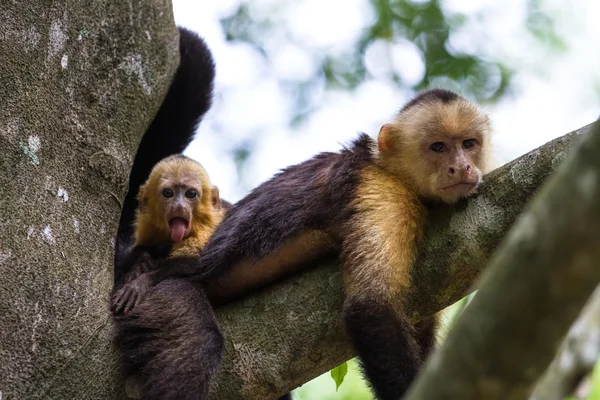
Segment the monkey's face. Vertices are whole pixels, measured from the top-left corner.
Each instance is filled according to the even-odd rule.
[[[422,148],[423,168],[428,171],[428,179],[423,181],[421,189],[423,196],[433,199],[438,199],[447,203],[455,203],[461,198],[470,196],[475,193],[476,189],[482,180],[481,163],[481,153],[482,141],[479,135],[465,136],[461,135],[456,137],[450,135],[428,140]]]
[[[167,180],[159,188],[160,192],[157,197],[165,219],[164,221],[170,232],[171,241],[178,242],[189,236],[193,220],[193,212],[201,198],[202,194],[202,190],[200,185],[194,185],[193,182],[185,181],[171,181]]]
[[[195,211],[203,209],[202,198],[206,189],[203,184],[203,174],[184,163],[164,163],[156,167],[146,184],[140,188],[140,212],[147,220],[151,220],[152,225],[159,231],[164,239],[169,238],[173,242],[179,242],[189,236],[195,224],[200,223],[197,219],[202,217]]]
[[[416,105],[399,114],[395,121],[382,127],[378,141],[379,153],[386,167],[415,188],[418,195],[427,199],[452,204],[475,193],[477,186],[481,183],[483,172],[489,171],[490,135],[490,126],[488,117],[476,106],[463,99],[458,99],[447,103],[437,102]]]
[[[205,231],[207,225],[214,226],[216,217],[221,217],[221,204],[218,188],[212,185],[203,167],[198,162],[181,155],[175,155],[162,160],[154,166],[147,181],[140,187],[138,195],[139,205],[136,216],[136,243],[152,243],[179,242],[189,237],[195,237]]]

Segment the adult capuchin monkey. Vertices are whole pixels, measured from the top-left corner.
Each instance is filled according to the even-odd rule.
[[[343,264],[345,298],[343,316],[347,332],[360,358],[364,372],[378,398],[398,400],[407,390],[434,341],[436,324],[431,318],[417,329],[409,323],[403,301],[410,285],[413,264],[426,222],[427,202],[453,203],[474,193],[484,174],[491,170],[490,121],[480,108],[453,92],[436,89],[422,93],[405,105],[393,120],[382,127],[376,141],[363,133],[347,147],[336,153],[322,153],[305,162],[287,168],[255,189],[230,210],[201,253],[196,256],[161,260],[157,269],[127,283],[113,298],[113,310],[118,313],[168,277],[184,277],[194,282],[202,282],[209,297],[216,303],[224,302],[281,277],[331,254],[338,254]]]

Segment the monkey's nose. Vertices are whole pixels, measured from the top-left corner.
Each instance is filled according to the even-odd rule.
[[[461,176],[463,179],[468,178],[472,170],[472,169],[471,165],[468,164],[467,163],[461,171]]]
[[[187,210],[186,209],[185,205],[179,202],[175,205],[174,210],[177,213],[183,213]]]
[[[471,165],[467,164],[459,167],[449,167],[448,170],[448,174],[451,176],[455,175],[458,171],[459,172],[461,177],[465,177],[467,176],[471,173],[472,169]]]

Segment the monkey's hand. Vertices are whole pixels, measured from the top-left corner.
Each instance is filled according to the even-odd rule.
[[[127,282],[118,290],[113,295],[111,301],[111,311],[116,315],[122,313],[126,315],[134,308],[139,305],[147,291],[152,287],[152,281],[148,273],[142,273],[141,275]]]

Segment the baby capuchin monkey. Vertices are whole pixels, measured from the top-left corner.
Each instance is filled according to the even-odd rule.
[[[197,255],[203,248],[218,225],[222,220],[224,215],[218,188],[212,185],[205,169],[197,162],[185,156],[178,154],[162,160],[153,168],[147,181],[140,189],[138,195],[139,207],[136,214],[135,225],[135,246],[147,247],[166,244],[172,246],[170,257]]]
[[[139,206],[136,212],[134,233],[135,241],[129,255],[124,261],[131,271],[124,281],[129,281],[156,267],[153,260],[164,258],[190,257],[197,256],[204,247],[220,222],[223,220],[224,212],[219,194],[218,187],[212,185],[205,169],[197,162],[185,156],[178,154],[162,159],[151,171],[148,180],[140,187],[138,195]],[[132,303],[123,311],[127,312],[137,305],[142,298],[133,293]]]
[[[223,339],[211,306],[202,287],[196,284],[179,280],[169,280],[158,285],[142,300],[141,296],[133,296],[123,315],[116,315],[114,319],[115,332],[114,341],[119,350],[121,370],[144,399],[192,399],[207,398],[209,383],[221,360]],[[124,271],[129,271],[115,286],[115,293],[123,285],[159,267],[158,261],[162,259],[175,260],[182,257],[197,256],[223,218],[224,212],[217,187],[212,185],[204,168],[197,162],[182,155],[174,155],[164,159],[155,165],[145,183],[140,187],[138,195],[139,206],[136,212],[134,229],[135,243],[120,267]],[[180,368],[193,377],[179,375]]]
[[[153,285],[168,277],[186,277],[205,285],[209,297],[224,302],[311,264],[328,255],[338,255],[342,263],[345,298],[343,312],[346,330],[361,360],[364,372],[378,399],[399,399],[409,387],[434,342],[435,324],[431,318],[415,326],[409,322],[403,301],[410,287],[414,261],[425,229],[428,204],[434,203],[454,203],[475,193],[484,173],[492,170],[489,118],[480,108],[453,92],[437,89],[424,92],[405,105],[391,122],[383,125],[376,141],[363,133],[347,147],[336,153],[322,153],[307,161],[287,168],[255,189],[232,208],[200,254],[193,257],[179,258],[176,263],[166,258],[156,269],[128,283],[114,305],[116,311],[129,308]]]

